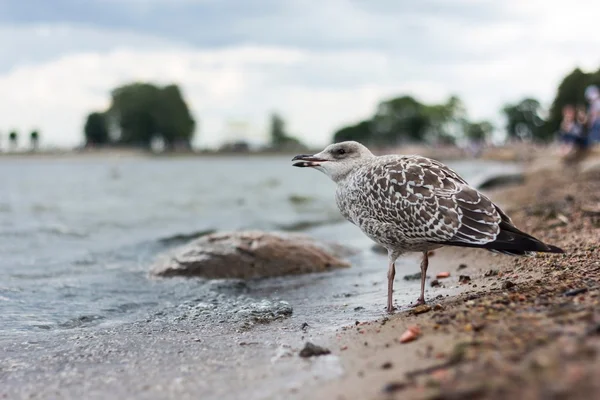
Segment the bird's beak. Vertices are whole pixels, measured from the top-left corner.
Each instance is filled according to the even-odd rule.
[[[319,166],[321,162],[325,162],[329,160],[317,157],[314,156],[316,155],[297,155],[291,160],[294,161],[300,161],[295,163],[294,162],[293,166],[300,167],[314,167]]]

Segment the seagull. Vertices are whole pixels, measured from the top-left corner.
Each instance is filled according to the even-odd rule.
[[[391,155],[375,156],[366,146],[354,141],[346,141],[328,145],[323,151],[313,155],[301,154],[292,159],[295,167],[313,168],[322,172],[337,184],[335,197],[338,208],[343,217],[359,228],[368,237],[388,250],[388,277],[387,311],[393,313],[393,286],[395,274],[395,263],[398,257],[408,252],[421,252],[421,290],[416,305],[425,304],[424,292],[429,251],[445,246],[478,248],[513,256],[532,256],[535,252],[564,253],[562,249],[545,243],[518,229],[504,211],[487,197],[471,186],[457,173],[439,161],[416,155]]]

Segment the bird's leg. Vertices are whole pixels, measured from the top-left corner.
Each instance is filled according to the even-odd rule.
[[[388,272],[387,276],[388,280],[388,297],[387,312],[391,314],[394,310],[393,301],[393,287],[395,275],[395,260],[390,259]]]
[[[416,305],[426,304],[425,303],[424,292],[425,288],[426,274],[428,266],[428,251],[424,251],[423,254],[423,258],[420,265],[421,273],[421,290],[420,295],[416,303]]]

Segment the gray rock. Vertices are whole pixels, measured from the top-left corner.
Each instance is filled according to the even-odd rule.
[[[350,267],[349,263],[341,258],[354,252],[350,249],[337,244],[319,242],[306,235],[294,233],[272,233],[256,231],[241,231],[237,232],[225,232],[210,234],[199,238],[167,255],[160,258],[152,269],[151,274],[155,276],[193,276],[211,279],[223,279],[230,278],[245,279],[270,277],[328,271],[335,268]]]
[[[478,185],[478,189],[483,190],[489,190],[512,185],[516,185],[524,183],[525,179],[523,173],[515,173],[513,174],[508,174],[498,175],[491,177],[487,179],[483,182]]]

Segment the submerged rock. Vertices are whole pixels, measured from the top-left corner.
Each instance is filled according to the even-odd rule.
[[[337,244],[321,243],[306,235],[287,233],[271,233],[256,231],[242,231],[216,233],[203,236],[170,254],[159,259],[151,273],[156,276],[194,276],[215,279],[233,278],[244,279],[270,277],[328,271],[335,268],[349,267],[350,263],[339,258],[354,253],[350,249]]]
[[[483,190],[487,190],[494,189],[511,185],[515,185],[524,183],[525,179],[523,173],[515,173],[513,174],[504,174],[491,177],[487,179],[483,182],[478,185],[478,189]]]

